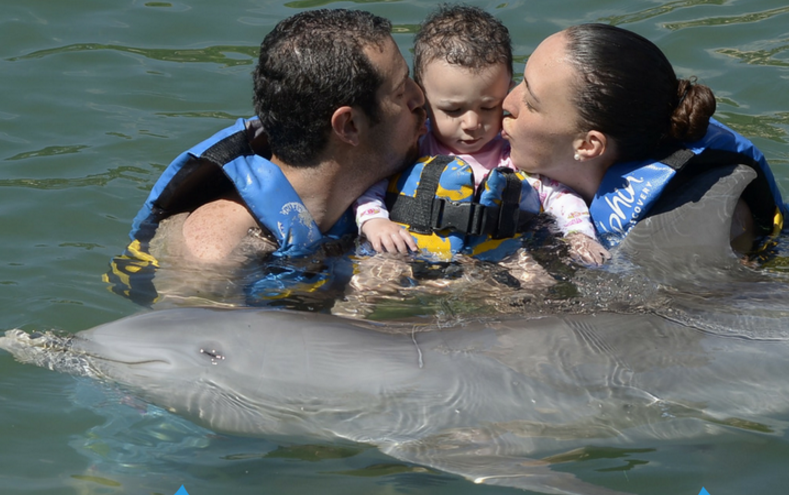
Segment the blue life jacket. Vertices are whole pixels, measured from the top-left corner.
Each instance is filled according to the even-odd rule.
[[[514,252],[521,246],[519,226],[542,210],[538,194],[525,178],[524,173],[502,168],[493,169],[475,192],[473,169],[458,157],[440,155],[432,157],[425,157],[390,179],[386,200],[391,220],[407,227],[420,249],[426,254],[445,259],[459,253],[470,255],[482,260],[497,261]]]
[[[762,153],[747,139],[714,119],[711,119],[706,135],[698,141],[684,144],[685,147],[675,150],[665,158],[615,164],[608,169],[590,206],[590,212],[601,242],[608,248],[617,245],[638,222],[648,216],[652,207],[656,204],[663,194],[673,186],[672,180],[691,180],[693,170],[698,168],[740,164],[751,166],[759,175],[743,196],[751,209],[757,222],[766,233],[778,233],[783,227],[783,218],[787,213],[787,207],[784,203],[772,173]]]
[[[279,247],[273,256],[303,256],[314,252],[322,242],[354,233],[355,227],[351,211],[346,212],[328,233],[322,234],[299,197],[278,166],[253,151],[249,139],[259,125],[258,118],[248,119],[238,119],[234,125],[221,131],[178,156],[167,168],[156,182],[143,206],[134,219],[130,236],[132,240],[138,239],[145,227],[155,226],[160,220],[194,204],[193,194],[211,194],[210,190],[217,178],[223,176],[229,180],[245,205],[259,224],[274,237]],[[198,198],[198,205],[205,202]]]
[[[278,166],[253,151],[251,142],[262,131],[258,118],[242,119],[180,155],[167,167],[155,184],[143,206],[134,219],[130,235],[131,241],[124,254],[113,259],[110,271],[103,276],[114,292],[122,294],[140,304],[149,305],[159,297],[152,282],[159,262],[149,253],[149,244],[161,220],[178,213],[189,211],[234,190],[261,227],[266,236],[277,242],[278,249],[270,255],[279,261],[269,270],[262,270],[259,277],[247,281],[246,292],[249,300],[272,299],[289,294],[293,289],[311,291],[327,285],[333,275],[329,273],[320,276],[289,267],[284,259],[312,254],[328,242],[346,240],[357,232],[350,208],[326,234],[322,234],[299,197]]]

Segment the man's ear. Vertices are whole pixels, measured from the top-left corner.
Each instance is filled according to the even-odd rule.
[[[358,146],[360,139],[360,127],[362,118],[359,111],[349,106],[342,106],[335,110],[331,118],[332,130],[338,139],[353,146]]]
[[[589,160],[603,155],[609,146],[609,142],[607,137],[604,133],[595,130],[591,130],[580,136],[572,142],[576,153],[580,160]]]

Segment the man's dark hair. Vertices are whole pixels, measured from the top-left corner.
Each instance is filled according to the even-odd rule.
[[[442,4],[423,21],[414,41],[414,79],[420,86],[425,67],[431,62],[438,59],[472,70],[480,70],[495,64],[506,64],[511,74],[513,61],[510,35],[508,29],[494,16],[476,7],[461,5]]]
[[[281,21],[262,41],[258,66],[254,73],[254,103],[256,112],[268,136],[272,153],[291,166],[311,166],[327,143],[331,127],[331,116],[340,106],[357,106],[376,124],[379,118],[376,94],[383,81],[382,76],[376,71],[364,51],[369,46],[383,47],[386,39],[390,37],[391,24],[388,20],[363,11],[330,9],[303,12]]]

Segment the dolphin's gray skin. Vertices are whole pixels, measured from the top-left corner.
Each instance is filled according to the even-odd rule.
[[[706,279],[722,275],[730,280],[733,272],[739,270],[739,264],[730,244],[732,216],[738,200],[745,189],[758,176],[753,169],[744,165],[734,165],[712,170],[697,178],[695,184],[701,183],[709,187],[701,197],[696,188],[674,191],[674,196],[662,204],[663,210],[639,222],[619,246],[619,251],[638,264],[653,278],[670,281],[675,284],[688,278],[695,279],[701,276]]]
[[[450,329],[416,328],[391,324],[375,326],[328,315],[252,309],[233,310],[182,308],[130,317],[67,337],[9,331],[0,343],[21,361],[116,382],[147,400],[216,431],[239,435],[306,441],[342,439],[375,445],[395,458],[459,474],[478,482],[517,487],[552,494],[613,494],[619,492],[591,485],[528,458],[554,456],[588,446],[628,447],[636,441],[707,436],[719,425],[763,432],[776,431],[786,426],[774,417],[789,408],[789,344],[785,341],[757,341],[719,337],[678,325],[657,316],[602,314],[469,323]]]

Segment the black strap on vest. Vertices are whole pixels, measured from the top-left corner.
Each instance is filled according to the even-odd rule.
[[[517,176],[514,170],[503,167],[497,168],[504,176],[506,180],[506,184],[502,194],[500,211],[497,221],[497,227],[495,233],[491,236],[495,239],[505,238],[514,236],[517,231],[521,214],[520,205],[522,181]],[[482,190],[482,185],[479,189]]]
[[[220,167],[228,163],[241,156],[247,156],[255,154],[249,142],[249,138],[246,130],[241,130],[226,137],[216,143],[207,149],[201,154],[200,158],[210,161]]]
[[[485,206],[478,203],[478,195],[474,196],[477,201],[461,203],[436,197],[440,177],[448,164],[453,161],[454,157],[441,155],[424,165],[414,197],[404,195],[397,193],[387,193],[386,201],[391,221],[409,225],[409,230],[418,234],[429,234],[435,231],[450,230],[469,235],[489,235],[495,239],[511,237],[515,235],[519,223],[521,182],[512,170],[500,168],[506,179],[506,185],[503,192],[500,206]],[[483,190],[485,185],[480,185],[479,190]]]
[[[453,160],[451,157],[442,155],[435,158],[424,165],[416,191],[410,206],[404,205],[398,200],[392,206],[391,213],[405,206],[407,214],[412,219],[409,223],[413,231],[420,234],[429,234],[432,230],[434,216],[441,216],[437,210],[441,205],[434,205],[435,196],[439,183],[440,177],[446,166]]]
[[[694,152],[686,148],[679,148],[669,152],[670,153],[663,158],[656,161],[667,165],[677,171],[681,170],[688,162],[696,156]]]

